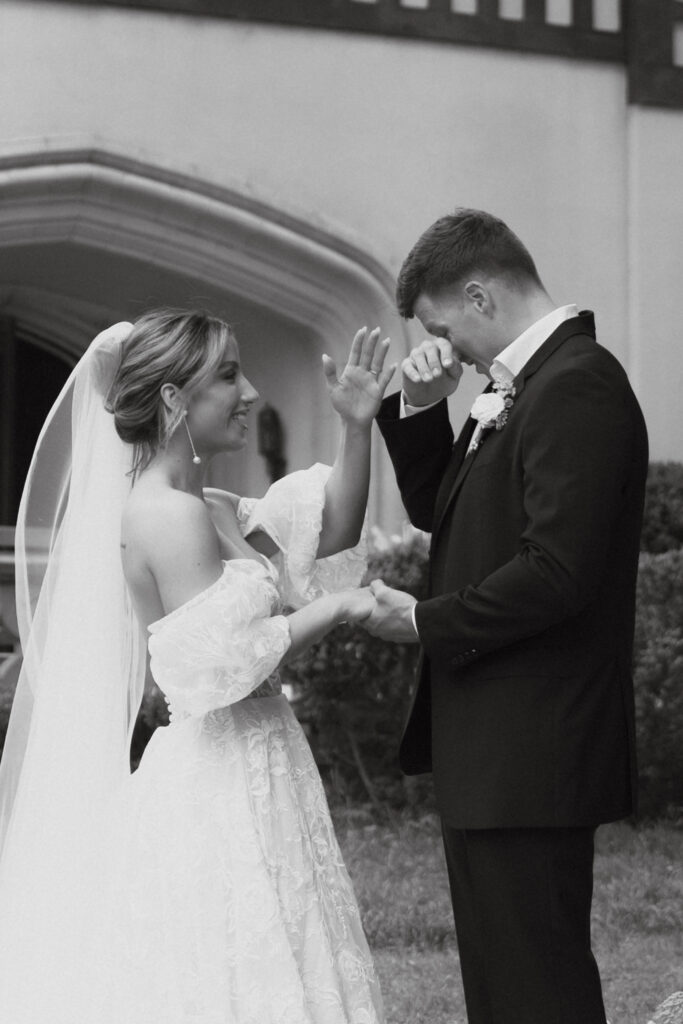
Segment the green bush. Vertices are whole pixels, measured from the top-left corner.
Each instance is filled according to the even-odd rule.
[[[417,644],[391,645],[371,636],[359,627],[341,626],[284,671],[284,681],[291,686],[295,710],[306,731],[333,806],[372,802],[385,809],[407,805],[432,806],[430,777],[403,778],[397,765],[397,749],[408,706],[418,652]],[[683,816],[683,549],[641,556],[637,598],[634,669],[642,812],[648,817],[669,813]],[[402,537],[386,538],[376,530],[366,580],[381,578],[388,584],[423,598],[427,589],[427,538],[417,531],[407,530]],[[135,768],[153,729],[168,722],[167,708],[162,694],[155,685],[145,695],[133,738],[131,761]],[[0,687],[0,746],[4,738],[11,700],[9,684]],[[658,504],[650,502],[650,523],[667,518],[653,512]],[[660,529],[649,537],[674,536]],[[657,482],[661,476],[656,466],[651,478]],[[673,512],[668,518],[669,526],[677,520]]]
[[[417,644],[391,644],[371,636],[359,626],[344,625],[338,628],[303,656],[286,667],[283,676],[295,693],[295,710],[306,731],[332,803],[353,803],[369,799],[378,806],[401,805],[426,798],[431,789],[429,785],[404,779],[398,769],[397,746],[406,712],[418,654]],[[427,541],[424,534],[410,529],[403,536],[388,540],[377,530],[365,582],[381,577],[386,584],[409,592],[419,599],[427,594]]]
[[[641,549],[646,552],[655,554],[683,548],[683,464],[675,462],[653,463],[649,467],[647,482],[643,529],[641,537]]]
[[[344,627],[337,630],[286,670],[297,696],[296,710],[305,727],[333,804],[367,799],[399,806],[408,802],[431,802],[428,778],[402,779],[395,759],[418,650],[412,645],[390,645],[369,636],[359,627]],[[657,555],[642,554],[639,574],[634,660],[636,715],[642,812],[647,818],[663,814],[683,815],[683,550]],[[382,577],[386,583],[423,597],[426,590],[427,548],[422,534],[410,534],[382,543],[371,555],[367,580]]]
[[[643,814],[653,816],[668,812],[678,816],[683,815],[683,550],[657,555],[642,554],[639,569],[634,657],[634,668],[641,807]]]

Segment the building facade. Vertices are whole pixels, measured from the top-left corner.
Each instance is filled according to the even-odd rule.
[[[320,358],[324,351],[340,359],[357,327],[379,324],[390,337],[396,361],[421,337],[419,325],[400,322],[393,307],[394,275],[421,230],[456,205],[483,207],[504,218],[529,246],[552,298],[595,310],[600,339],[624,363],[644,408],[655,459],[680,459],[683,439],[683,342],[678,298],[683,274],[683,1],[675,0],[142,0],[63,2],[59,0],[3,0],[0,15],[0,518],[5,554],[4,610],[11,602],[11,527],[37,427],[68,371],[98,329],[159,304],[200,305],[234,323],[248,375],[282,422],[286,469],[332,459],[338,428],[326,402]],[[245,457],[215,461],[211,482],[243,493],[262,493],[272,470],[253,430]],[[388,460],[376,443],[370,517],[386,530],[398,527],[402,515]],[[469,370],[452,403],[454,419],[462,419],[482,384]]]

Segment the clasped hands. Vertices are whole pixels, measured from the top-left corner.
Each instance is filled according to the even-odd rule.
[[[413,623],[412,610],[417,600],[409,594],[387,586],[380,579],[371,581],[370,585],[349,593],[346,613],[347,621],[352,621],[361,626],[372,635],[392,642],[419,642],[419,638]]]

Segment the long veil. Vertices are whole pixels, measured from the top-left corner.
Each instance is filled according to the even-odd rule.
[[[121,322],[98,335],[74,369],[52,409],[37,442],[21,502],[16,532],[16,600],[24,661],[13,706],[0,771],[0,1021],[29,1020],[34,988],[45,985],[45,1001],[74,991],[72,982],[79,968],[78,943],[91,908],[91,887],[97,883],[91,834],[112,795],[129,774],[129,743],[144,684],[145,642],[128,597],[120,560],[120,521],[124,501],[130,490],[131,447],[119,440],[104,401],[120,358],[121,345],[132,325]],[[53,1002],[54,1020],[62,1020]]]

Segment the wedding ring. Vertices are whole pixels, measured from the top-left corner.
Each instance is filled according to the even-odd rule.
[[[370,371],[369,371],[373,376],[377,377],[379,372],[380,371],[370,369]]]

